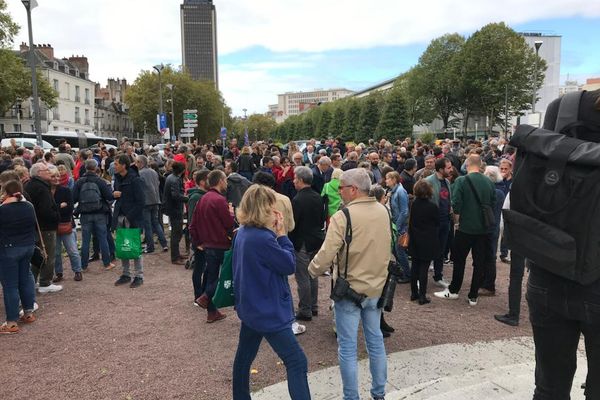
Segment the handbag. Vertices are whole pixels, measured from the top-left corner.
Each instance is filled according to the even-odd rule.
[[[59,223],[57,230],[57,234],[60,235],[64,235],[71,234],[73,230],[72,223],[71,221],[67,222],[63,222]]]
[[[410,239],[408,231],[399,236],[398,239],[398,245],[403,248],[407,248],[409,247]]]
[[[235,301],[233,283],[232,257],[233,255],[233,241],[232,243],[232,247],[224,253],[223,261],[220,269],[218,281],[215,293],[212,298],[212,302],[215,307],[220,308],[229,307],[234,305]]]
[[[46,262],[48,257],[38,221],[36,215],[36,226],[40,245],[35,244],[34,252],[30,261],[31,264],[36,268],[41,268]]]
[[[125,228],[121,227],[116,229],[115,250],[116,258],[123,259],[139,259],[142,253],[141,232],[140,228]]]

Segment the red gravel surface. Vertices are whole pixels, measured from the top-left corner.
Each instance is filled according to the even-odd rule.
[[[74,282],[66,259],[64,291],[54,294],[36,295],[40,306],[36,323],[22,327],[20,334],[0,337],[0,378],[1,398],[12,399],[211,399],[231,399],[231,371],[238,339],[239,321],[233,309],[226,309],[227,319],[211,324],[206,324],[206,312],[192,305],[191,271],[170,264],[167,253],[144,256],[145,279],[142,287],[131,290],[128,286],[114,287],[114,281],[119,277],[119,264],[112,272],[102,271],[100,262],[92,263],[82,282]],[[443,300],[433,297],[433,291],[440,290],[430,283],[431,304],[422,306],[409,301],[410,285],[398,286],[393,313],[386,313],[386,319],[397,331],[385,341],[387,353],[447,343],[465,343],[531,335],[527,309],[523,303],[521,326],[514,329],[493,320],[493,314],[506,312],[509,265],[498,263],[497,297],[481,298],[477,307],[470,307],[466,300],[471,270],[468,266],[460,300]],[[320,280],[320,316],[306,323],[307,332],[298,338],[309,360],[309,372],[337,365],[337,344],[331,328],[331,313],[328,300],[330,279],[323,276]],[[285,369],[269,346],[263,343],[253,367],[252,386],[254,390],[284,380]],[[363,342],[359,346],[360,359],[367,357]],[[447,279],[451,277],[451,267],[445,267]],[[292,291],[296,293],[292,277]]]

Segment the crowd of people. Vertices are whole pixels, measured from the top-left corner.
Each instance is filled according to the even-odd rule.
[[[75,281],[80,282],[92,262],[100,259],[104,270],[116,268],[114,231],[121,227],[139,228],[143,233],[143,255],[136,259],[120,259],[120,276],[115,284],[136,288],[144,284],[143,257],[157,251],[170,252],[171,263],[192,268],[193,304],[206,310],[208,324],[227,317],[212,302],[225,252],[232,247],[236,311],[241,320],[240,343],[234,363],[234,399],[249,399],[249,369],[264,336],[286,364],[292,398],[309,398],[306,358],[294,336],[306,331],[307,323],[319,316],[318,276],[330,275],[336,292],[347,291],[333,303],[334,327],[339,343],[339,358],[346,400],[358,398],[356,355],[358,323],[362,321],[371,363],[373,399],[382,399],[385,393],[386,361],[383,339],[395,331],[384,319],[378,300],[387,278],[389,261],[397,262],[401,271],[395,281],[411,285],[411,299],[422,305],[431,303],[427,289],[430,270],[441,299],[458,299],[468,253],[473,252],[473,276],[467,299],[473,307],[481,295],[495,295],[497,246],[501,247],[501,261],[510,262],[507,251],[501,244],[500,211],[510,188],[514,151],[502,138],[483,141],[441,140],[436,145],[407,140],[346,144],[341,139],[310,140],[303,150],[293,141],[283,147],[267,141],[240,146],[234,138],[229,143],[199,144],[169,143],[162,150],[124,140],[118,149],[103,145],[74,152],[65,141],[47,154],[37,147],[30,151],[13,145],[0,151],[1,218],[0,241],[1,273],[6,315],[1,333],[18,333],[20,324],[34,322],[37,305],[35,293],[53,293],[62,291],[64,246]],[[497,317],[502,323],[518,324],[519,289],[516,309]],[[295,308],[287,276],[294,275],[298,290]],[[453,263],[452,280],[444,279],[444,268]],[[481,207],[491,208],[494,221],[487,221]],[[167,216],[170,234],[166,234],[163,216]],[[77,227],[81,227],[81,245],[78,249]]]

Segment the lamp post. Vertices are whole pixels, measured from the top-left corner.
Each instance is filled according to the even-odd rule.
[[[536,56],[535,59],[534,73],[533,88],[532,109],[532,114],[535,113],[535,107],[537,100],[537,84],[538,62],[538,58],[539,50],[543,43],[543,41],[535,41],[534,43]]]
[[[176,136],[175,126],[174,107],[173,92],[174,94],[174,85],[172,84],[167,84],[166,86],[171,92],[171,104],[172,124],[172,138]]]
[[[244,135],[248,134],[247,133],[247,118],[246,114],[247,110],[245,107],[244,109],[241,110],[244,112]]]
[[[161,73],[165,66],[161,63],[160,65],[156,65],[152,67],[158,72],[159,84],[159,113],[162,117],[163,111],[163,105],[162,90]],[[164,143],[164,137],[162,133],[163,132],[160,133],[161,139],[161,143]],[[159,127],[159,132],[160,130],[160,125]]]
[[[35,61],[32,27],[31,10],[37,6],[37,1],[33,0],[21,0],[26,9],[28,25],[29,45],[29,62],[31,70],[32,80],[32,104],[34,115],[34,121],[36,134],[37,144],[42,147],[41,120],[38,93],[37,79]]]

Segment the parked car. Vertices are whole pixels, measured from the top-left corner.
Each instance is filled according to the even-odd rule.
[[[33,138],[14,138],[18,147],[24,147],[31,150],[37,145],[37,140]],[[11,146],[11,139],[2,139],[0,145],[3,149]],[[42,141],[42,147],[44,151],[49,151],[53,149],[52,145],[46,141]]]

